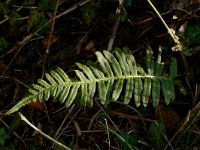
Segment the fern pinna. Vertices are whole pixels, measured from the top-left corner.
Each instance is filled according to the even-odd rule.
[[[28,89],[29,94],[20,101],[12,108],[5,114],[10,114],[16,111],[25,105],[37,100],[41,101],[45,101],[52,97],[56,100],[60,101],[61,103],[65,103],[65,106],[68,107],[77,99],[81,106],[87,106],[92,107],[93,103],[94,96],[98,96],[99,101],[102,105],[106,105],[112,101],[117,101],[120,96],[125,104],[128,104],[133,96],[135,104],[138,108],[142,103],[145,108],[147,106],[149,97],[151,96],[152,101],[154,108],[158,105],[160,97],[160,91],[162,91],[166,104],[168,104],[175,98],[175,94],[173,80],[176,76],[177,70],[177,66],[176,59],[173,58],[170,66],[169,73],[164,72],[164,65],[161,61],[161,48],[159,48],[158,59],[154,62],[153,57],[153,51],[149,46],[146,51],[146,73],[143,68],[136,65],[135,59],[126,47],[122,50],[116,48],[112,53],[106,50],[102,52],[96,51],[97,63],[93,62],[89,62],[85,65],[78,63],[77,64],[80,70],[75,70],[76,75],[78,79],[70,79],[66,73],[60,68],[56,68],[55,70],[45,74],[45,79],[39,79],[36,84],[32,84],[32,88]]]

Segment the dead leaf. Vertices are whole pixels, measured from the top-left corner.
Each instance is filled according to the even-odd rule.
[[[81,130],[77,121],[76,120],[72,121],[74,122],[74,125],[78,136],[81,136],[82,134]]]
[[[90,52],[94,52],[96,50],[94,42],[92,40],[90,41],[89,42],[85,48],[82,50],[85,51]]]
[[[26,105],[34,109],[39,110],[43,110],[44,108],[44,104],[42,102],[38,101],[35,102],[33,102]]]
[[[159,105],[156,111],[156,118],[164,123],[165,127],[172,128],[176,128],[179,122],[179,117],[177,113],[173,110],[163,105]]]
[[[179,28],[177,32],[177,36],[183,36],[185,32],[187,24],[187,22],[184,22]]]
[[[48,45],[48,41],[49,43],[49,47],[51,47],[52,44],[56,42],[57,42],[58,39],[57,36],[56,37],[53,33],[49,42],[49,37],[48,38],[44,38],[42,42],[44,50],[45,49],[46,49]]]
[[[84,40],[84,38],[81,38],[78,42],[75,47],[76,53],[77,54],[79,54],[81,50],[82,44]]]

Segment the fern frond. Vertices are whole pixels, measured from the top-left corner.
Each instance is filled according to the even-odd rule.
[[[76,64],[80,70],[75,70],[77,79],[70,79],[66,73],[59,67],[45,74],[45,79],[39,79],[36,84],[32,84],[32,88],[28,89],[29,95],[25,97],[5,114],[10,114],[16,111],[25,105],[29,103],[34,102],[37,100],[41,101],[45,101],[52,97],[55,101],[57,100],[61,103],[65,103],[65,107],[69,107],[77,98],[77,102],[82,106],[92,107],[93,101],[94,96],[98,96],[99,100],[102,105],[107,105],[112,101],[116,101],[122,98],[123,102],[127,105],[134,96],[134,102],[137,107],[141,105],[142,103],[145,108],[147,106],[149,97],[152,96],[153,105],[155,108],[158,104],[160,99],[160,91],[162,90],[166,104],[169,104],[175,97],[173,80],[176,76],[177,71],[177,67],[176,60],[172,58],[172,64],[170,67],[170,71],[169,75],[163,72],[164,65],[161,61],[161,47],[159,50],[158,57],[155,63],[154,61],[152,48],[148,47],[146,53],[146,73],[141,66],[140,68],[136,63],[135,59],[132,54],[125,49],[121,50],[122,49],[117,48],[111,53],[108,51],[96,52],[97,59],[97,63],[89,62],[85,65],[76,62]]]

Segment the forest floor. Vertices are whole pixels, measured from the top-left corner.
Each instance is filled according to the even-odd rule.
[[[53,102],[53,99],[43,102],[36,101],[27,105],[19,110],[32,124],[40,130],[64,145],[75,150],[109,149],[118,150],[141,149],[157,149],[155,150],[170,149],[191,149],[195,150],[200,149],[200,66],[200,2],[197,0],[174,0],[158,1],[152,0],[152,2],[157,9],[168,26],[175,31],[183,47],[182,51],[173,51],[172,48],[175,44],[162,22],[155,12],[146,0],[124,0],[123,6],[116,0],[34,0],[30,1],[26,0],[14,1],[4,0],[0,2],[0,144],[1,150],[39,150],[50,149],[61,150],[66,148],[61,147],[45,137],[22,120],[17,112],[9,115],[5,115],[6,112],[27,94],[27,89],[40,78],[44,78],[44,73],[59,67],[63,69],[69,76],[74,77],[74,70],[77,70],[76,62],[84,64],[89,60],[96,61],[95,52],[104,50],[110,47],[112,52],[116,47],[121,48],[125,47],[129,48],[135,59],[138,64],[145,68],[146,58],[146,49],[150,46],[154,53],[154,57],[157,57],[159,47],[162,47],[162,62],[168,66],[171,62],[171,57],[176,58],[178,66],[178,73],[176,78],[175,93],[175,98],[168,106],[164,102],[164,98],[162,94],[160,96],[160,103],[155,109],[152,104],[152,97],[149,97],[149,102],[147,107],[142,106],[136,107],[134,101],[133,97],[128,105],[120,101],[111,103],[106,107],[102,106],[99,101],[94,99],[93,108],[83,107],[73,104],[67,108],[58,102]],[[113,46],[110,39],[114,39]],[[116,10],[121,12],[116,14]]]

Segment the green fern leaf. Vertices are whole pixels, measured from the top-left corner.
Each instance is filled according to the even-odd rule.
[[[59,98],[61,103],[64,103],[67,97],[69,92],[70,92],[70,89],[71,85],[69,84],[70,85],[66,85],[61,93],[60,92]]]
[[[151,48],[151,47],[148,46],[146,50],[146,60],[147,74],[150,75],[154,75],[154,67],[153,56],[153,52]]]
[[[84,73],[87,77],[87,80],[85,77],[85,80],[89,83],[88,86],[89,90],[88,88],[88,92],[87,96],[88,95],[87,103],[91,108],[93,104],[92,97],[94,97],[94,96],[96,89],[96,81],[95,83],[96,78],[89,67],[85,65],[78,63],[75,64],[84,72]],[[90,81],[92,82],[89,82]]]
[[[107,105],[110,101],[113,89],[114,77],[113,79],[114,75],[113,72],[109,63],[105,57],[104,58],[103,54],[97,51],[95,54],[96,54],[97,58],[98,61],[103,71],[109,79],[106,84],[106,102],[105,100],[104,105]]]
[[[156,79],[152,81],[152,98],[153,106],[155,107],[159,104],[160,92],[160,81],[157,79]]]
[[[103,53],[105,57],[111,65],[114,75],[114,76],[118,76],[118,77],[122,75],[122,71],[118,62],[115,58],[111,53],[107,51],[103,51]],[[112,99],[111,97],[112,101],[116,101],[119,97],[123,88],[123,86],[124,80],[122,79],[118,79],[120,80],[117,80],[113,88]]]
[[[129,75],[130,73],[129,67],[130,69],[130,67],[127,62],[125,54],[118,48],[117,47],[114,51],[114,53],[119,62],[120,65],[123,73],[125,75]]]
[[[114,74],[116,75],[114,76],[118,76],[122,75],[122,71],[120,67],[120,65],[116,59],[111,53],[107,51],[103,51],[105,57],[112,66]]]
[[[122,91],[123,87],[124,80],[122,79],[118,79],[120,80],[117,80],[114,86],[114,89],[112,95],[112,101],[117,101],[117,100],[119,97]]]
[[[130,100],[132,97],[135,83],[134,82],[134,78],[129,78],[131,79],[127,79],[126,83],[125,92],[126,90],[124,98],[124,103],[127,104],[131,101]],[[137,68],[135,60],[136,59],[132,56],[134,55],[128,54],[126,54],[127,60],[127,62],[129,66],[129,68],[133,68],[131,69],[130,70],[130,74],[134,76],[137,76]],[[124,69],[124,73],[126,74],[126,72]]]
[[[166,79],[162,79],[161,82],[162,88],[162,92],[164,96],[165,101],[167,105],[173,100],[174,100],[175,96],[174,91],[173,81],[172,83],[171,80]]]
[[[141,79],[137,78],[138,79],[135,79],[134,94],[135,105],[138,107],[139,106],[140,106],[141,101],[140,103],[142,91],[142,83]]]
[[[173,80],[176,76],[177,69],[176,67],[177,63],[173,59],[170,68],[170,76],[163,72],[164,65],[161,61],[161,48],[159,49],[157,61],[154,62],[152,49],[149,46],[146,53],[146,64],[147,74],[143,69],[143,68],[136,64],[135,58],[133,56],[126,48],[122,50],[117,48],[111,53],[108,51],[96,52],[97,59],[97,63],[89,61],[86,66],[77,62],[76,64],[80,70],[75,70],[77,79],[70,79],[66,73],[59,67],[49,73],[45,73],[45,79],[39,79],[36,84],[32,84],[32,88],[28,89],[29,94],[20,101],[12,108],[6,113],[7,115],[12,113],[16,111],[25,105],[29,103],[34,102],[38,100],[42,102],[47,100],[51,97],[54,98],[54,101],[58,100],[61,103],[65,103],[65,106],[68,107],[75,101],[80,104],[80,106],[84,106],[92,107],[93,103],[93,99],[96,94],[101,104],[105,106],[112,101],[117,101],[122,97],[125,104],[128,104],[133,97],[134,102],[137,107],[142,103],[145,108],[147,106],[149,97],[152,97],[152,101],[154,108],[158,105],[160,98],[160,91],[162,90],[166,104],[169,104],[175,98],[175,94]]]
[[[73,102],[75,98],[77,93],[80,86],[80,84],[76,84],[73,86],[72,87],[66,100],[66,104],[65,102],[66,107],[69,107]]]
[[[56,71],[60,76],[60,78],[61,76],[64,82],[68,82],[69,81],[69,77],[68,76],[61,68],[57,67],[56,70]]]
[[[84,106],[85,105],[87,105],[84,103],[87,103],[89,98],[88,87],[88,83],[87,85],[88,80],[87,80],[82,72],[78,70],[75,70],[76,74],[80,80],[81,81],[86,84],[82,84],[80,85],[81,87],[81,91],[80,104]]]
[[[149,78],[144,78],[144,87],[142,95],[142,102],[144,107],[146,107],[147,106],[149,97],[151,93],[151,79]]]
[[[107,90],[106,87],[106,82],[102,80],[98,80],[96,81],[98,84],[98,89],[100,102],[104,105],[106,101]],[[88,64],[93,72],[97,78],[101,79],[102,78],[106,78],[103,73],[103,72],[100,71],[97,66],[94,62],[90,62],[89,60]]]

